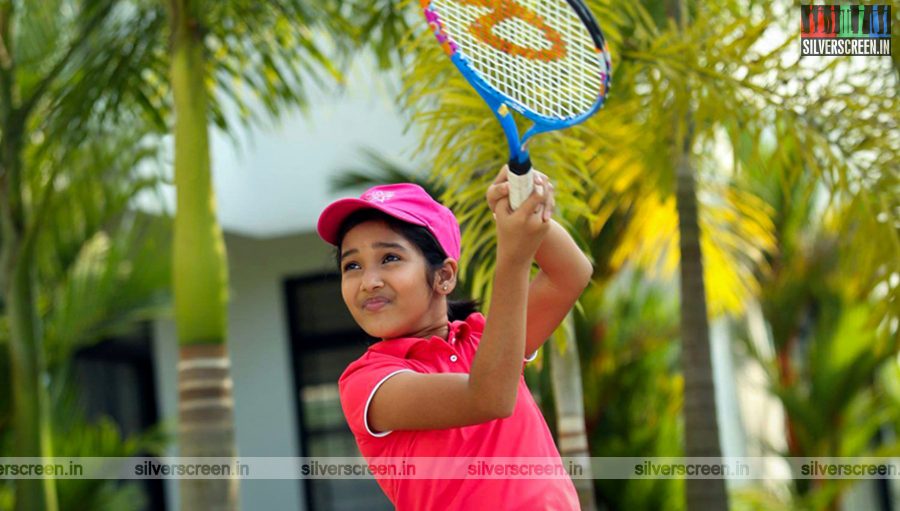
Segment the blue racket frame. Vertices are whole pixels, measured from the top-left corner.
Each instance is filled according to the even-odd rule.
[[[562,119],[546,117],[533,111],[511,98],[501,93],[488,84],[472,70],[467,60],[456,47],[455,43],[450,42],[453,49],[450,59],[463,76],[482,98],[492,111],[499,122],[507,139],[510,153],[510,161],[524,164],[530,160],[527,145],[528,141],[537,134],[567,128],[582,122],[594,114],[604,104],[606,93],[609,89],[612,67],[609,63],[604,83],[604,94],[598,96],[591,108],[578,116]],[[597,46],[606,52],[605,43],[596,23],[582,5],[577,5],[571,0],[567,0],[585,24],[593,29],[591,34]],[[510,110],[518,112],[533,123],[520,138],[518,126],[517,126]],[[440,19],[429,3],[423,10],[431,12],[435,19]],[[435,32],[439,42],[443,43],[441,35]]]

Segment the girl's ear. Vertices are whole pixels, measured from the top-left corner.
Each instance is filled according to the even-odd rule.
[[[451,258],[447,258],[436,272],[434,282],[435,290],[439,293],[445,295],[449,295],[455,288],[457,282],[458,264],[456,260]]]

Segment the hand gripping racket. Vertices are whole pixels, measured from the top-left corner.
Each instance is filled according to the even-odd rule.
[[[590,12],[580,0],[420,0],[427,21],[445,52],[466,79],[491,108],[503,128],[510,149],[509,172],[511,208],[516,209],[532,192],[533,179],[527,145],[532,135],[563,128],[582,122],[599,109],[609,87],[611,67],[608,49],[599,27]],[[520,137],[510,109],[520,113],[534,124]]]

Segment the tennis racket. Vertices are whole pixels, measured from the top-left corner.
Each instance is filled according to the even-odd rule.
[[[532,168],[527,145],[533,135],[571,126],[584,121],[601,107],[609,87],[611,68],[609,52],[600,28],[588,9],[580,0],[420,0],[426,19],[442,48],[465,78],[486,102],[500,122],[509,145],[510,157],[509,163],[510,205],[514,210],[531,194],[533,186]],[[533,123],[521,138],[511,110],[518,112]]]

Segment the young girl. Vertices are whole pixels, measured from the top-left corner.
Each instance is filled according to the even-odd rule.
[[[325,241],[337,246],[344,303],[363,330],[380,340],[345,370],[339,381],[342,408],[364,458],[392,457],[543,458],[562,463],[545,421],[524,382],[523,366],[559,325],[589,281],[593,268],[565,230],[551,218],[554,208],[553,187],[545,176],[536,172],[535,191],[516,211],[509,210],[507,172],[504,166],[485,196],[496,220],[497,260],[488,318],[475,311],[471,303],[449,303],[447,298],[457,284],[460,236],[458,223],[452,212],[432,199],[422,188],[411,184],[375,186],[358,198],[341,199],[328,206],[319,217],[318,232]],[[398,510],[579,510],[578,498],[570,478],[542,478],[420,479],[382,478],[377,481]],[[541,270],[529,281],[532,260]]]

